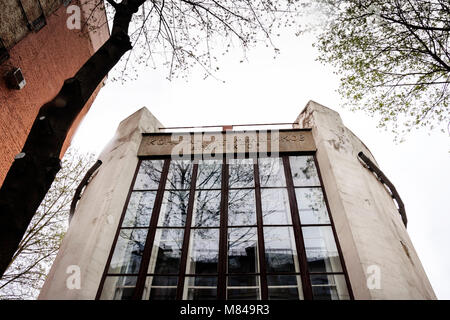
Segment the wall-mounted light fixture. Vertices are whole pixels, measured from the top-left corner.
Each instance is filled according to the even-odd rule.
[[[14,67],[11,71],[7,73],[6,77],[6,81],[9,88],[13,89],[20,90],[26,85],[26,81],[20,68],[19,68]]]

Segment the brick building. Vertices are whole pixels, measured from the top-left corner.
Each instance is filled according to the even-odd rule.
[[[0,1],[0,155],[0,184],[2,183],[16,154],[20,152],[35,118],[41,106],[53,98],[59,92],[64,80],[72,76],[82,65],[109,37],[109,31],[104,8],[100,6],[93,10],[94,6],[93,1],[75,0],[21,0],[17,1]],[[68,6],[76,5],[81,11],[81,29],[68,29],[67,20],[73,12],[68,11]],[[70,143],[72,137],[80,122],[89,109],[100,88],[99,86],[88,102],[69,133],[63,149],[63,154]],[[15,78],[11,80],[11,73],[20,69]],[[22,76],[25,82],[19,83]]]

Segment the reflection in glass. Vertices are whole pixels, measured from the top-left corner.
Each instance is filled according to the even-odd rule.
[[[202,287],[216,287],[217,285],[217,276],[192,276],[187,278],[187,282],[188,286],[195,287],[195,286]]]
[[[143,294],[143,299],[146,300],[150,299],[151,300],[176,300],[176,295],[178,280],[178,276],[151,276],[147,277]]]
[[[309,272],[341,272],[342,269],[337,248],[332,230],[330,226],[319,227],[302,227],[308,265]]]
[[[299,275],[268,275],[267,278],[267,282],[268,286],[296,286],[300,283],[301,283]]]
[[[206,277],[202,276],[202,277],[197,276],[195,277],[186,277],[185,284],[185,289],[183,297],[184,300],[217,300],[217,277]]]
[[[192,226],[197,227],[218,227],[220,223],[220,211],[221,195],[221,191],[196,191],[195,196],[193,214]]]
[[[264,234],[265,252],[267,272],[299,272],[299,268],[298,263],[293,230],[292,227],[264,227]]]
[[[132,192],[127,208],[122,227],[144,227],[149,226],[152,212],[156,196],[156,191],[138,191],[136,192]]]
[[[289,158],[291,169],[294,186],[320,186],[320,182],[316,168],[313,156],[290,156]]]
[[[228,288],[227,291],[227,299],[232,300],[259,300],[260,298],[260,292],[259,288],[238,288],[240,289],[234,288]]]
[[[257,228],[228,228],[228,273],[254,273],[259,272],[257,241]]]
[[[229,162],[229,187],[231,188],[254,187],[254,159],[229,159],[228,164]]]
[[[147,229],[124,229],[120,230],[118,239],[115,247],[114,252],[109,268],[108,273],[119,274],[127,273],[128,274],[136,274],[138,273],[144,249],[147,233]]]
[[[155,236],[152,253],[150,261],[148,273],[179,273],[179,268],[183,241],[184,229],[165,229],[157,229]]]
[[[227,276],[227,286],[230,287],[259,287],[259,276],[249,275],[235,275],[231,276]]]
[[[299,210],[300,218],[302,224],[330,224],[326,206],[321,188],[296,188],[295,190],[297,202]]]
[[[180,226],[184,226],[186,221],[187,212],[189,199],[189,191],[183,190],[173,190],[171,191],[165,191],[164,194],[159,216],[158,226],[170,227]]]
[[[190,160],[171,160],[166,184],[164,189],[184,189],[186,190],[190,189],[190,185],[192,176],[192,172],[193,164]]]
[[[157,190],[159,185],[161,174],[163,168],[164,160],[142,160],[135,183],[134,190]]]
[[[267,225],[286,224],[292,224],[291,219],[291,215],[288,196],[287,189],[283,188],[278,188],[276,189],[261,189],[261,201],[263,220],[263,224]]]
[[[222,165],[222,160],[200,160],[198,166],[198,173],[196,185],[196,189],[221,189]]]
[[[191,231],[190,248],[188,257],[186,274],[194,274],[217,273],[219,245],[219,229],[195,229]]]
[[[242,189],[240,190],[230,190],[228,200],[228,224],[232,226],[233,225],[256,225],[256,216],[255,197],[255,193],[254,189]]]
[[[328,275],[311,275],[311,282],[313,293],[313,298],[316,300],[349,300],[350,298],[347,288],[344,275],[342,274],[330,274]]]
[[[134,291],[135,285],[136,287],[137,276],[108,276],[105,280],[100,298],[100,300],[127,300],[131,299]]]
[[[303,299],[303,295],[301,283],[301,277],[298,275],[268,275],[267,278],[269,299],[274,300],[294,300]]]
[[[269,287],[268,290],[268,296],[269,300],[297,300],[302,299],[301,295],[299,293],[299,289],[296,287]]]
[[[175,300],[176,298],[176,293],[177,289],[176,287],[168,288],[158,288],[152,287],[150,292],[150,296],[149,299],[152,300]]]
[[[222,195],[222,160],[199,160],[195,194],[192,195],[192,221],[187,252],[186,271],[182,295],[183,299],[204,300],[217,298],[219,254],[219,238],[226,242],[227,247],[223,253],[226,265],[226,298],[231,299],[261,299],[261,292],[257,219],[254,173],[255,167],[253,159],[228,159],[228,195]],[[302,228],[305,250],[314,299],[349,299],[349,295],[317,170],[312,156],[290,156],[289,161]],[[292,216],[282,158],[263,158],[258,160],[265,256],[268,299],[293,300],[303,299],[302,283],[291,216]],[[160,195],[161,206],[153,243],[142,299],[154,300],[176,300],[182,251],[194,162],[182,160],[171,160],[165,186]],[[138,172],[103,287],[101,299],[129,299],[133,297],[163,167],[164,160],[143,160]],[[220,211],[222,203],[227,206],[227,227],[220,231]]]
[[[258,161],[259,167],[260,183],[261,187],[282,187],[286,186],[283,163],[281,158],[259,158]]]

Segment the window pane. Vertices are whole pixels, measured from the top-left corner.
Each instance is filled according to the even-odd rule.
[[[150,189],[157,190],[159,185],[161,175],[164,162],[164,160],[143,160],[141,163],[134,187],[134,190],[141,190],[145,189],[146,190]]]
[[[308,268],[310,272],[341,272],[342,269],[333,233],[330,226],[325,226],[321,227],[302,227],[308,264]]]
[[[178,284],[178,276],[151,276],[153,277],[148,277],[148,283],[152,286],[160,286],[158,287],[165,286],[175,286],[175,288]]]
[[[250,187],[254,187],[254,159],[229,159],[229,187],[231,188]]]
[[[146,300],[150,299],[151,300],[175,300],[178,281],[178,276],[151,276],[147,277],[145,286],[143,294],[143,299]]]
[[[227,286],[230,287],[259,287],[259,276],[249,275],[251,276],[245,275],[243,276],[228,276],[227,278],[228,282]]]
[[[316,300],[349,300],[350,298],[347,288],[344,275],[342,273],[337,275],[311,275],[311,283],[313,291],[313,298]]]
[[[261,189],[261,202],[262,208],[263,222],[265,225],[274,224],[292,224],[291,219],[291,215],[287,190],[283,188],[277,189]]]
[[[127,300],[131,299],[134,291],[135,285],[136,287],[137,276],[108,276],[105,280],[104,284],[100,298],[102,300]]]
[[[283,163],[281,158],[259,158],[258,161],[259,167],[260,183],[261,187],[281,187],[286,186]]]
[[[193,214],[192,226],[197,227],[218,227],[220,224],[220,215],[221,191],[196,191],[195,196]]]
[[[156,196],[156,191],[141,191],[139,192],[132,192],[127,208],[122,227],[144,227],[149,226],[152,212]]]
[[[194,229],[191,233],[189,256],[188,257],[186,274],[194,274],[217,273],[219,242],[219,229]]]
[[[216,300],[217,298],[217,288],[189,288],[187,292],[187,299],[185,300]]]
[[[255,195],[255,189],[242,189],[240,190],[230,190],[228,200],[228,224],[232,226],[233,225],[256,225],[256,218]]]
[[[240,289],[227,289],[227,299],[232,300],[259,300],[260,298],[260,292],[259,288],[244,288]]]
[[[322,191],[320,188],[296,188],[295,190],[297,202],[299,210],[301,223],[304,224],[331,224],[328,216],[327,210]]]
[[[217,300],[217,277],[186,277],[185,284],[185,290],[183,298],[185,300]]]
[[[267,278],[269,299],[276,300],[294,300],[303,299],[303,294],[300,275],[268,275]]]
[[[174,288],[151,288],[149,300],[175,300],[176,298],[176,293],[177,289],[176,287]]]
[[[268,296],[270,300],[296,300],[303,299],[303,296],[301,290],[297,287],[276,287],[270,288],[269,286],[268,291]]]
[[[121,229],[119,235],[111,262],[109,268],[108,273],[122,274],[120,273],[136,274],[138,273],[144,249],[147,233],[147,229]]]
[[[190,276],[186,277],[186,282],[188,287],[210,287],[212,288],[217,287],[217,276]]]
[[[221,189],[222,165],[222,160],[200,160],[198,167],[198,173],[196,187],[198,189]]]
[[[293,230],[292,227],[264,227],[264,235],[265,251],[267,272],[299,272],[299,268],[298,263]]]
[[[178,191],[172,190],[174,191],[165,191],[164,193],[163,200],[159,217],[158,226],[171,227],[180,226],[184,226],[186,221],[187,212],[189,199],[189,191],[183,191],[185,190]]]
[[[149,273],[179,273],[179,267],[184,233],[184,229],[157,229],[155,236],[148,272]]]
[[[289,157],[294,186],[320,186],[320,182],[316,168],[313,156],[293,156]]]
[[[192,174],[192,169],[193,165],[191,161],[185,160],[171,160],[166,184],[164,189],[190,189],[190,186]]]
[[[267,282],[268,286],[297,286],[302,283],[299,275],[268,275],[267,278]]]
[[[228,273],[252,273],[259,272],[257,240],[257,228],[228,228]]]

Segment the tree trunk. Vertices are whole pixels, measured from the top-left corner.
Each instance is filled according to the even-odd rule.
[[[128,34],[128,29],[132,16],[146,0],[125,0],[119,4],[109,1],[115,8],[114,22],[110,37],[98,51],[94,53],[72,78],[66,80],[59,93],[49,102],[42,106],[34,122],[21,153],[16,156],[0,190],[0,277],[4,274],[32,218],[41,202],[45,196],[61,166],[59,156],[67,134],[77,116],[94,91],[108,73],[126,52],[132,48]]]

